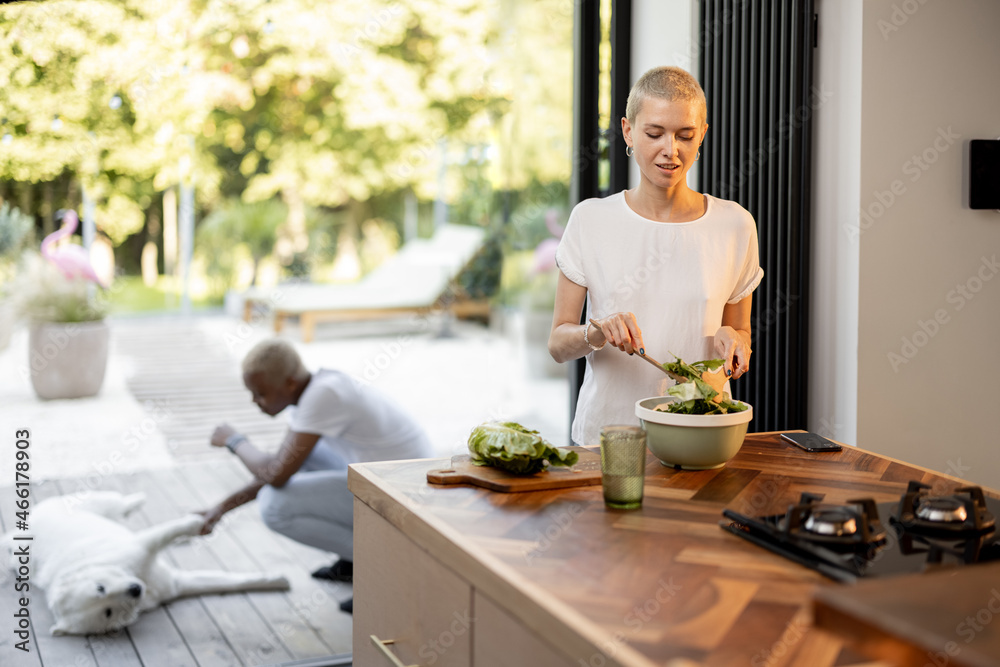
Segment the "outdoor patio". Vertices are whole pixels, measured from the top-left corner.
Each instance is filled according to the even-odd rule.
[[[6,436],[0,443],[2,461],[14,461],[14,429],[31,429],[32,504],[56,495],[102,489],[147,493],[147,504],[129,519],[136,529],[209,506],[248,479],[246,472],[227,451],[210,448],[207,441],[214,425],[226,420],[261,445],[273,449],[284,430],[283,421],[260,414],[240,382],[239,359],[255,342],[272,334],[267,320],[248,325],[233,317],[214,314],[191,317],[165,316],[113,319],[112,354],[102,394],[92,399],[43,402],[36,400],[24,371],[27,359],[25,331],[20,331],[0,357],[0,373],[7,381],[0,390]],[[298,544],[267,530],[252,504],[230,514],[210,536],[172,547],[167,554],[178,567],[279,571],[293,582],[290,592],[207,596],[179,601],[143,615],[137,623],[113,637],[52,637],[48,631],[52,621],[39,590],[31,588],[31,653],[15,650],[12,631],[0,636],[4,665],[58,666],[153,665],[272,665],[351,653],[351,616],[338,611],[338,603],[352,596],[350,585],[312,580],[310,571],[331,561],[331,555]],[[367,380],[400,402],[427,430],[442,457],[462,452],[469,429],[488,419],[514,419],[539,430],[556,445],[568,443],[568,390],[565,380],[530,373],[522,323],[515,313],[489,328],[436,316],[318,326],[314,343],[303,344],[294,325],[282,334],[295,344],[309,367],[337,367]],[[0,613],[10,619],[17,602],[10,571],[0,572]],[[11,527],[15,497],[9,485],[0,488],[0,520],[5,531]]]

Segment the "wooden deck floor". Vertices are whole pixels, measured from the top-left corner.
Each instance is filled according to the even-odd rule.
[[[52,621],[41,590],[33,586],[30,591],[31,653],[17,651],[13,613],[17,603],[13,577],[3,561],[0,567],[0,641],[0,665],[40,667],[217,667],[284,664],[322,656],[342,656],[351,652],[351,616],[340,611],[338,603],[352,596],[350,585],[314,580],[308,573],[331,560],[331,555],[299,544],[270,531],[262,524],[254,502],[227,515],[210,536],[171,547],[166,555],[177,567],[240,570],[276,570],[291,579],[291,591],[210,596],[181,600],[142,615],[136,624],[112,637],[54,637],[49,634]],[[32,504],[56,495],[100,489],[147,493],[147,504],[129,519],[136,529],[210,506],[248,480],[248,473],[228,452],[207,446],[213,426],[227,420],[264,449],[274,449],[285,428],[283,421],[267,418],[253,404],[241,381],[237,355],[230,352],[223,336],[207,332],[188,320],[116,322],[113,352],[129,362],[128,388],[141,403],[169,409],[171,419],[159,422],[178,467],[130,474],[32,482]],[[4,531],[11,528],[15,499],[13,488],[0,486],[0,522]],[[13,475],[5,474],[2,483],[11,485]]]
[[[274,419],[264,414],[252,403],[250,392],[243,386],[239,362],[250,346],[244,343],[237,351],[230,350],[223,333],[207,331],[188,321],[167,319],[152,325],[141,320],[115,323],[114,340],[116,353],[128,360],[131,369],[127,382],[130,391],[141,404],[155,406],[169,414],[171,418],[157,421],[166,436],[171,455],[181,461],[202,460],[225,457],[229,452],[208,447],[208,439],[216,425],[225,421],[250,437],[257,446],[265,449],[278,445],[286,427],[283,419]]]
[[[89,637],[54,637],[49,634],[52,618],[37,587],[30,591],[31,635],[28,654],[14,648],[13,615],[17,603],[13,575],[5,571],[0,580],[0,618],[8,619],[0,632],[0,664],[7,666],[55,667],[192,666],[206,667],[280,664],[310,658],[351,653],[351,617],[338,609],[338,602],[351,597],[350,585],[314,580],[308,573],[329,560],[328,554],[303,546],[266,529],[252,504],[229,514],[210,536],[171,546],[165,556],[176,566],[189,569],[277,570],[289,578],[293,586],[287,593],[273,592],[205,596],[181,600],[142,615],[134,625],[114,635]],[[136,530],[205,507],[247,479],[244,470],[225,458],[219,461],[184,464],[177,468],[102,478],[99,486],[87,479],[49,481],[32,486],[32,505],[57,494],[84,493],[91,488],[147,493],[146,505],[130,517],[130,526]],[[5,530],[12,528],[15,496],[11,487],[0,488],[0,520]]]

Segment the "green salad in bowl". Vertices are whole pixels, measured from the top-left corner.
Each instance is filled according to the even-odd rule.
[[[721,372],[724,362],[721,358],[688,363],[676,356],[675,361],[662,364],[663,368],[673,375],[688,379],[669,388],[666,393],[678,399],[655,409],[677,414],[705,415],[726,414],[730,412],[739,412],[747,409],[746,403],[734,402],[728,394],[718,390],[706,381],[706,374]]]
[[[682,381],[667,390],[667,395],[641,399],[635,403],[635,413],[646,433],[647,446],[663,465],[674,468],[695,470],[721,467],[739,451],[753,416],[752,406],[735,400],[722,390],[726,379],[712,374],[721,372],[723,360],[717,359],[688,363],[678,358],[675,362],[663,364],[664,369],[688,381]]]

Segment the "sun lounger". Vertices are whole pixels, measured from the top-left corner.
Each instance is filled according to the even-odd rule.
[[[459,304],[443,303],[452,282],[469,263],[484,244],[485,229],[460,225],[443,225],[430,239],[419,239],[408,242],[392,257],[356,283],[332,285],[303,283],[283,285],[269,289],[252,288],[244,294],[244,319],[250,321],[254,306],[265,305],[273,311],[275,333],[280,332],[287,317],[298,316],[304,342],[312,341],[317,322],[366,320],[412,313],[422,313]]]

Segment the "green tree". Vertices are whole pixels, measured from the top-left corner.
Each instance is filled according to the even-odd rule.
[[[30,240],[33,227],[33,221],[16,207],[12,207],[8,202],[3,202],[0,206],[0,297],[4,296],[8,283],[15,274],[16,265],[20,258],[20,254]]]
[[[251,284],[256,284],[259,263],[273,251],[279,227],[286,221],[287,208],[280,200],[272,199],[249,203],[234,199],[225,202],[204,219],[198,229],[197,239],[204,255],[208,258],[209,274],[221,279],[224,285],[231,284],[235,269],[233,245],[246,245],[253,265]]]
[[[281,197],[288,209],[284,247],[300,255],[307,241],[306,218],[311,206],[346,211],[346,223],[360,229],[369,200],[412,189],[422,201],[435,197],[445,145],[505,146],[482,164],[493,190],[523,189],[527,184],[568,181],[570,162],[571,35],[573,4],[560,0],[390,0],[360,3],[319,0],[273,0],[253,4],[200,0],[183,3],[150,3],[139,0],[53,0],[0,6],[0,79],[11,83],[0,87],[0,179],[27,182],[50,181],[65,173],[74,173],[97,203],[97,224],[117,244],[142,229],[155,194],[194,174],[199,208],[210,210],[231,196],[251,201]],[[459,174],[448,180],[448,195],[456,199],[467,187]]]

